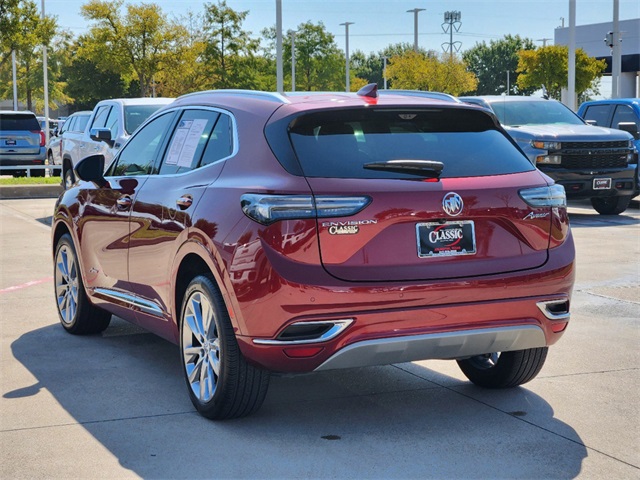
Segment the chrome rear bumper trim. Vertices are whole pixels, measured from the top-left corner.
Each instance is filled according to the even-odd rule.
[[[565,299],[561,300],[557,300],[545,301],[537,302],[536,305],[545,316],[546,317],[551,320],[570,320],[570,314],[568,310],[559,313],[555,313],[550,310],[549,311],[549,307],[566,304],[568,308],[569,303],[568,300]]]
[[[379,339],[358,342],[341,349],[319,366],[314,371],[390,364],[432,359],[451,359],[462,358],[489,353],[519,350],[546,346],[545,334],[540,327],[533,325],[494,328]]]
[[[259,339],[254,339],[253,343],[261,345],[296,345],[313,343],[326,342],[336,337],[353,322],[353,319],[346,319],[342,320],[321,321],[297,322],[288,326],[307,325],[332,325],[332,327],[321,335],[315,338],[310,339],[298,340]]]

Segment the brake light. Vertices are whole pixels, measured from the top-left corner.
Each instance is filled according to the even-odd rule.
[[[241,198],[241,206],[244,213],[250,218],[259,223],[267,225],[280,220],[293,219],[339,217],[354,215],[366,207],[371,201],[370,197],[364,196],[336,196],[320,195],[316,196],[310,195],[278,195],[256,194],[243,194]]]
[[[37,131],[33,130],[30,132],[35,133],[39,133],[40,137],[40,141],[39,146],[42,147],[46,145],[46,137],[44,131],[41,130]]]
[[[566,207],[566,195],[564,187],[558,184],[555,184],[550,186],[532,188],[521,190],[519,192],[520,197],[529,205],[533,207]]]

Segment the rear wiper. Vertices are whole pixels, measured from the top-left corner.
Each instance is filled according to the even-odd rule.
[[[439,178],[444,166],[442,162],[430,160],[420,160],[399,159],[383,162],[376,162],[364,164],[363,168],[368,169],[389,171],[399,173],[405,173],[430,178]]]

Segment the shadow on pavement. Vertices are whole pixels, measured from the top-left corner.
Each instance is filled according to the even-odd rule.
[[[473,397],[482,390],[417,365],[375,367],[291,376],[274,377],[265,405],[254,417],[214,423],[197,416],[189,401],[181,372],[178,348],[115,317],[112,325],[102,336],[76,337],[66,334],[58,324],[28,332],[11,344],[12,354],[38,381],[2,394],[8,401],[6,427],[15,430],[46,426],[69,425],[69,415],[117,458],[123,468],[143,477],[183,478],[208,477],[248,477],[271,478],[293,477],[404,478],[456,477],[473,478],[572,478],[578,475],[587,452],[574,428],[554,418],[553,406],[524,387],[493,394],[508,398],[513,410],[505,411]],[[63,408],[54,407],[44,416],[20,415],[28,398],[33,401],[26,405],[53,404],[45,398],[36,398],[47,390]],[[551,427],[540,428],[526,418],[531,409]],[[68,460],[70,472],[76,467],[72,454]]]

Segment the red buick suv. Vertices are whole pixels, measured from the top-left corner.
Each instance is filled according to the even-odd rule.
[[[225,90],[187,94],[148,118],[105,169],[102,155],[89,156],[75,166],[77,182],[56,203],[52,232],[56,304],[63,328],[76,335],[104,331],[115,314],[179,345],[182,368],[191,402],[203,416],[215,419],[239,417],[257,410],[265,398],[271,372],[305,372],[432,359],[455,359],[466,376],[477,385],[492,388],[519,386],[535,377],[545,362],[548,347],[558,340],[568,324],[575,255],[566,208],[565,190],[535,168],[489,111],[475,106],[446,100],[387,94],[379,97],[374,86],[357,93],[277,93]]]

